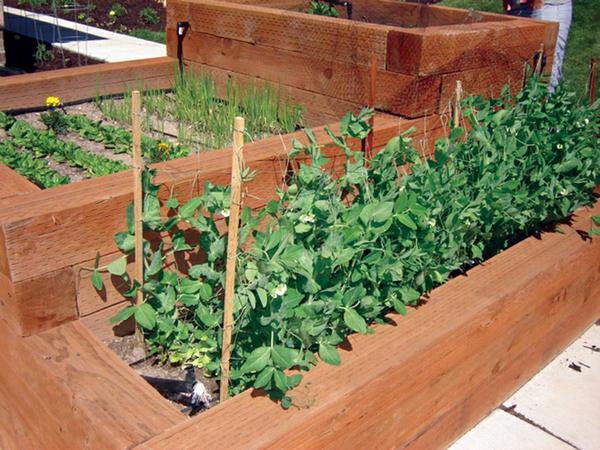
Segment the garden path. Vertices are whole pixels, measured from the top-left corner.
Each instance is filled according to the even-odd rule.
[[[4,6],[5,18],[5,28],[9,31],[25,35],[48,43],[54,46],[98,60],[106,62],[118,62],[166,56],[166,46],[161,44],[105,30],[95,27],[25,10]]]
[[[600,319],[591,328],[511,397],[474,428],[457,441],[449,450],[567,450],[571,449],[592,450],[600,448]]]

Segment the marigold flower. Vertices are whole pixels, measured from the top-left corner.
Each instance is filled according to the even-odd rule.
[[[168,151],[170,147],[168,143],[162,142],[161,141],[158,145],[158,149],[163,152],[164,152]]]
[[[55,96],[50,96],[46,98],[46,106],[48,107],[52,107],[54,108],[60,106],[61,103],[59,97]]]

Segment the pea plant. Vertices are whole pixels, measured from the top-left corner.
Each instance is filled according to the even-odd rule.
[[[420,160],[408,132],[394,138],[366,166],[362,153],[352,150],[347,139],[366,137],[371,110],[343,117],[339,136],[327,130],[334,144],[345,152],[344,173],[335,179],[325,168],[327,161],[312,132],[307,129],[308,145],[295,141],[290,156],[309,155],[311,163],[300,163],[297,172],[277,191],[278,199],[255,212],[246,207],[242,212],[235,301],[231,383],[233,395],[249,387],[263,389],[286,408],[294,401],[287,393],[301,382],[302,374],[317,363],[317,356],[325,363],[336,365],[342,363],[337,347],[351,333],[371,334],[370,323],[384,323],[384,315],[392,310],[403,315],[433,288],[528,236],[552,226],[579,207],[595,202],[594,187],[600,182],[599,121],[600,102],[590,106],[577,106],[574,95],[560,87],[550,98],[544,85],[534,80],[514,98],[506,91],[497,99],[468,98],[463,105],[470,132],[454,127],[449,137],[437,142],[433,159]],[[229,188],[208,183],[202,194],[182,204],[173,196],[161,203],[150,173],[145,179],[144,222],[146,230],[160,233],[165,238],[156,242],[144,241],[145,257],[144,304],[125,308],[113,319],[116,323],[133,316],[144,331],[148,349],[164,361],[195,365],[218,378],[227,238],[220,233],[215,221],[228,219]],[[133,220],[128,209],[128,230],[116,235],[116,242],[125,255],[105,268],[97,267],[92,280],[98,289],[103,286],[99,271],[106,269],[129,282],[131,296],[138,287],[126,273],[126,257],[133,249]]]

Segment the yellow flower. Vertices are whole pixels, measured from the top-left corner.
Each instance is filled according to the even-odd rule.
[[[59,106],[60,106],[61,103],[59,97],[54,96],[50,96],[46,98],[46,106],[55,108]]]
[[[158,145],[158,150],[160,150],[162,152],[168,152],[170,148],[169,144],[164,142],[160,142]]]
[[[113,10],[112,9],[109,13],[109,16],[114,17],[116,14],[117,13]]]

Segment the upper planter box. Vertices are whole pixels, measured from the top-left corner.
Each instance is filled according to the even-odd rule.
[[[487,95],[497,93],[506,82],[516,86],[522,82],[523,62],[530,61],[543,44],[551,62],[556,39],[557,24],[521,19],[503,15],[382,0],[356,0],[352,2],[352,19],[348,20],[346,9],[340,9],[340,18],[306,14],[309,1],[285,0],[268,0],[227,2],[211,0],[170,0],[168,6],[168,54],[177,57],[176,22],[187,21],[190,27],[183,41],[183,58],[192,65],[199,65],[218,76],[233,76],[244,81],[249,77],[280,83],[289,92],[310,102],[311,95],[324,96],[344,103],[344,107],[365,105],[367,101],[371,76],[369,69],[373,56],[377,58],[376,91],[376,105],[379,109],[410,117],[416,117],[443,110],[452,94],[457,80],[461,80],[467,92]]]

